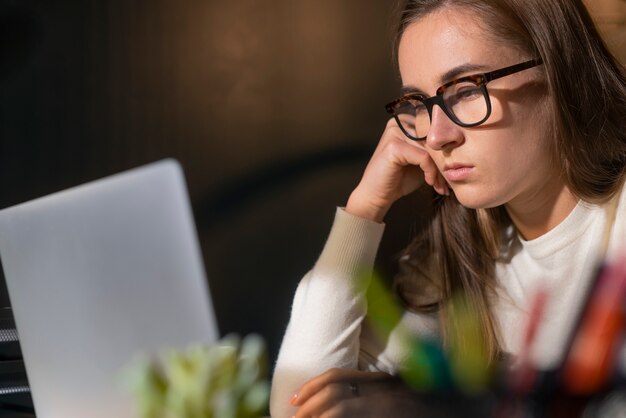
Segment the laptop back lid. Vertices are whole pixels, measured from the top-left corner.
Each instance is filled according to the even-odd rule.
[[[36,413],[39,418],[130,418],[135,416],[132,399],[120,383],[120,371],[136,354],[217,341],[218,334],[181,167],[174,160],[165,160],[0,211],[0,254],[19,336]]]

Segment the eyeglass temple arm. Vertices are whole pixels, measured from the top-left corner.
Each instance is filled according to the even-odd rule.
[[[543,63],[541,58],[531,60],[517,64],[497,70],[490,72],[484,74],[487,82],[525,70],[539,65]]]

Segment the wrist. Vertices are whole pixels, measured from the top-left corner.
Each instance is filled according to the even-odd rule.
[[[348,213],[355,216],[379,223],[383,222],[385,216],[389,209],[389,207],[380,206],[361,198],[357,190],[354,190],[350,196],[344,210]]]

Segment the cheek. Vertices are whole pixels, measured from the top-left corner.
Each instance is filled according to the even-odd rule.
[[[518,168],[527,168],[531,166],[544,169],[553,162],[552,155],[553,127],[552,109],[547,100],[543,99],[531,102],[527,100],[523,101],[505,100],[500,96],[493,99],[493,113],[488,122],[492,133],[499,137],[498,144],[494,146],[494,152],[498,153],[501,158],[505,153],[509,157],[500,162],[500,166],[505,165],[504,170],[518,171]]]
[[[514,88],[501,88],[495,87],[489,88],[489,93],[491,105],[491,114],[484,126],[487,128],[504,128],[518,130],[519,134],[530,128],[539,127],[544,134],[549,134],[551,124],[548,120],[553,110],[550,105],[550,101],[546,91],[546,87],[544,83],[536,81],[530,81],[518,86]]]
[[[546,100],[540,100],[532,104],[527,105],[524,112],[520,111],[518,115],[519,136],[522,143],[522,150],[525,154],[523,160],[532,159],[532,162],[537,169],[547,169],[554,168],[553,149],[553,125],[552,108]]]
[[[491,113],[489,119],[482,125],[484,129],[508,129],[513,128],[518,130],[520,122],[526,123],[531,109],[528,103],[519,101],[519,99],[512,91],[493,89],[490,91]]]
[[[490,157],[490,164],[492,168],[490,183],[503,194],[519,192],[542,182],[554,175],[554,166],[552,158],[550,157],[549,136],[544,125],[536,120],[521,129],[512,129],[502,136],[498,145],[494,147]]]
[[[520,124],[510,129],[501,130],[498,138],[493,141],[494,145],[489,152],[492,167],[497,171],[497,175],[504,179],[522,182],[527,178],[535,177],[537,172],[544,172],[551,164],[549,141],[549,135],[544,125],[535,119],[525,120],[521,117],[515,121]]]

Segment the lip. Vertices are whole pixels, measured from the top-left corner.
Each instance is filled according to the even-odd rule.
[[[468,164],[456,163],[453,163],[444,165],[443,175],[447,180],[452,182],[466,180],[470,176],[474,169],[474,166]]]

